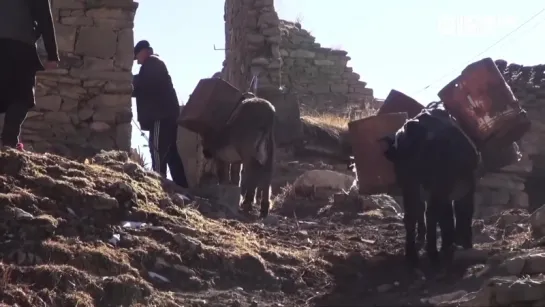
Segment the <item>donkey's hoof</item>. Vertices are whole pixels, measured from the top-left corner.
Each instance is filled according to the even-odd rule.
[[[456,240],[455,244],[465,250],[471,249],[473,248],[473,244],[472,240]]]
[[[240,207],[241,211],[246,212],[251,212],[253,208],[252,209],[252,204],[250,203],[242,203]]]
[[[269,211],[267,210],[261,210],[260,213],[259,217],[262,218],[267,218],[269,214]]]
[[[440,256],[438,252],[434,253],[428,253],[428,258],[430,262],[431,267],[435,270],[438,270],[441,266],[441,261]]]
[[[426,241],[425,237],[423,236],[417,236],[415,245],[418,251],[424,248]]]
[[[412,270],[413,269],[415,269],[419,267],[419,260],[418,253],[407,253],[405,256],[405,261],[407,265],[408,268]]]

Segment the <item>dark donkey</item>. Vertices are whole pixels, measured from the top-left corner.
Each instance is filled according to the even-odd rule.
[[[342,128],[331,126],[312,120],[312,118],[302,117],[302,121],[303,142],[295,153],[305,156],[313,155],[321,158],[330,159],[339,163],[346,163],[349,170],[354,170],[355,165],[351,143],[347,126]],[[422,213],[418,218],[417,227],[418,231],[417,240],[421,246],[425,241],[426,230],[424,212],[423,210]],[[419,207],[425,207],[424,201],[419,204],[412,204],[412,206]],[[406,210],[415,210],[412,208],[406,208]]]
[[[251,93],[246,93],[228,121],[225,128],[220,134],[202,135],[203,153],[205,158],[219,161],[219,171],[218,176],[221,182],[230,182],[241,186],[241,193],[243,197],[242,210],[248,212],[252,210],[252,206],[257,194],[261,206],[260,211],[260,217],[266,217],[270,209],[270,189],[272,177],[275,152],[274,125],[276,113],[274,107],[269,101],[257,97]],[[236,182],[232,179],[240,178],[240,167],[236,166],[242,162],[242,182]],[[231,168],[230,172],[226,171],[227,166]],[[231,179],[225,179],[229,175]]]
[[[433,265],[439,265],[440,254],[437,250],[437,227],[439,223],[442,238],[441,253],[450,258],[456,242],[467,248],[472,246],[471,225],[473,213],[475,188],[478,168],[480,164],[480,154],[472,140],[467,137],[450,114],[442,109],[433,106],[426,109],[409,121],[392,137],[386,138],[389,145],[386,155],[394,164],[404,202],[405,214],[404,220],[406,231],[406,257],[410,264],[416,266],[418,262],[418,250],[415,240],[416,226],[426,214],[426,251]],[[456,224],[453,220],[456,215]]]

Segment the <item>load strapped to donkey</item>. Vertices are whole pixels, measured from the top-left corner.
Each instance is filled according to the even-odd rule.
[[[186,104],[182,106],[178,122],[179,126],[178,133],[179,137],[178,148],[186,170],[186,175],[190,187],[195,187],[200,185],[202,174],[213,171],[205,168],[214,165],[206,163],[202,153],[202,135],[221,132],[225,127],[231,116],[239,104],[243,97],[243,93],[238,89],[226,81],[215,76],[211,78],[201,79],[198,83]]]
[[[472,141],[480,152],[484,169],[495,170],[518,161],[521,158],[516,144],[530,128],[530,121],[494,62],[491,58],[485,58],[467,66],[460,75],[445,86],[438,94],[445,109],[453,116],[462,132]],[[395,188],[397,181],[392,162],[385,157],[383,144],[379,141],[386,136],[393,134],[404,125],[407,120],[416,117],[425,107],[412,98],[396,90],[392,90],[376,115],[350,122],[349,128],[357,174],[360,194],[375,194],[388,192]]]

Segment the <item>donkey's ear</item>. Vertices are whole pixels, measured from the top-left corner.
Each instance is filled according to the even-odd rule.
[[[387,159],[391,161],[394,161],[396,157],[397,146],[396,141],[396,135],[394,134],[395,135],[390,135],[383,137],[378,140],[379,144],[379,146],[381,146],[382,151]]]
[[[393,146],[394,146],[395,142],[395,134],[393,135],[388,135],[383,137],[379,139],[378,140],[377,142],[384,144],[388,147]]]
[[[252,92],[247,91],[249,92],[244,92],[242,96],[243,96],[244,99],[256,98],[257,96]]]

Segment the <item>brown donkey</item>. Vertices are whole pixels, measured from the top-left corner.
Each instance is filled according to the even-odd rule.
[[[218,166],[218,175],[220,183],[229,183],[241,186],[241,193],[243,197],[242,210],[248,212],[252,210],[252,206],[257,194],[261,206],[260,211],[260,217],[267,217],[270,207],[270,191],[273,169],[275,150],[274,128],[275,118],[275,108],[269,101],[257,97],[251,93],[246,93],[244,98],[232,114],[224,130],[218,134],[202,135],[203,153],[206,159],[216,159]],[[242,164],[242,177],[240,173],[240,164]]]

